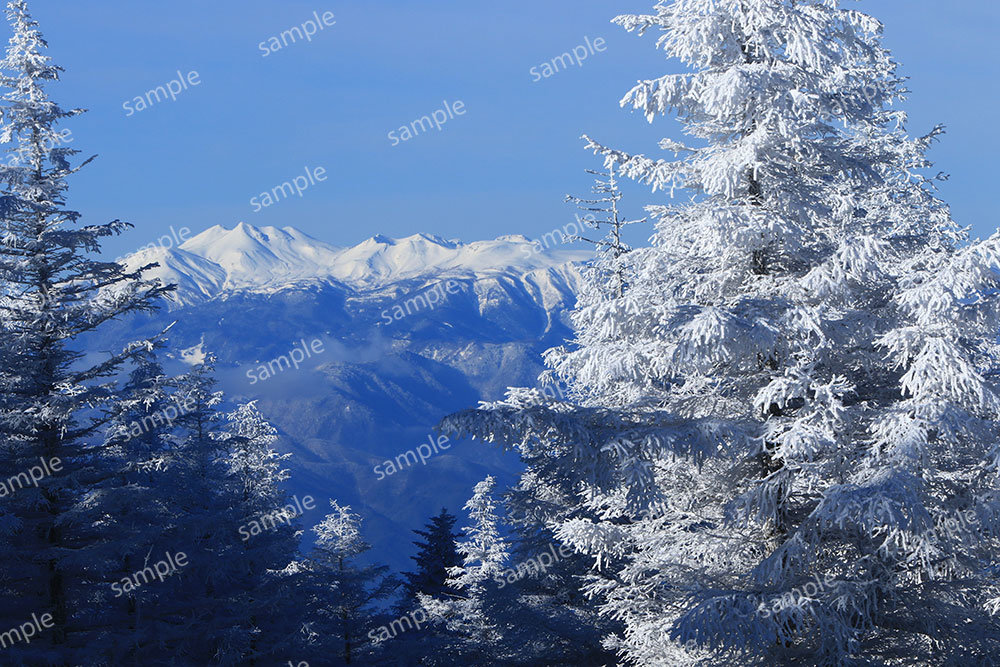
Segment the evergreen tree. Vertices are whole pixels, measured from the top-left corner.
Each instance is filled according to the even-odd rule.
[[[413,610],[418,603],[418,594],[425,594],[435,598],[449,595],[453,595],[457,592],[447,585],[448,571],[461,563],[455,541],[463,535],[453,531],[457,518],[443,507],[439,514],[431,518],[423,530],[413,530],[423,539],[413,542],[418,549],[417,555],[410,558],[417,564],[416,572],[404,573],[403,596],[400,607],[401,613],[407,613]]]
[[[546,355],[554,379],[568,384],[576,405],[539,401],[531,391],[512,391],[506,401],[451,418],[450,428],[535,452],[548,450],[548,461],[528,471],[572,502],[553,527],[560,541],[595,559],[587,591],[602,598],[605,613],[624,622],[624,633],[609,640],[634,664],[823,663],[989,664],[1000,647],[1000,626],[995,618],[998,487],[997,313],[1000,238],[972,243],[935,196],[925,152],[940,130],[918,139],[905,134],[906,114],[891,107],[905,92],[876,20],[831,0],[663,0],[652,15],[618,17],[627,30],[662,32],[658,45],[693,71],[640,82],[623,101],[651,118],[675,111],[697,146],[661,142],[677,159],[655,159],[591,144],[619,172],[659,190],[683,189],[694,195],[686,205],[648,207],[657,224],[652,246],[624,255],[629,288],[616,300],[586,289],[574,315],[575,345]]]
[[[173,546],[165,535],[166,530],[179,522],[172,497],[181,484],[172,460],[171,440],[174,420],[185,408],[176,404],[156,353],[163,343],[157,343],[138,353],[135,366],[119,397],[107,406],[104,449],[112,468],[107,477],[94,483],[94,495],[102,501],[90,504],[78,516],[91,526],[93,543],[105,542],[110,550],[109,557],[99,569],[102,594],[90,618],[91,626],[100,628],[100,643],[109,664],[143,665],[152,663],[161,655],[159,644],[170,632],[172,619],[159,614],[164,591],[156,586],[124,592],[121,582],[146,566],[151,555],[160,560]]]
[[[123,601],[126,616],[112,614],[103,624],[109,637],[126,637],[108,648],[110,664],[173,664],[174,659],[208,665],[268,664],[297,654],[301,618],[294,598],[302,579],[293,573],[298,537],[292,517],[274,518],[287,504],[278,484],[288,477],[281,464],[286,458],[272,449],[276,434],[253,404],[242,405],[226,416],[219,411],[223,395],[214,389],[214,358],[210,357],[180,377],[167,379],[152,356],[134,372],[130,390],[117,405],[107,442],[123,453],[121,467],[127,481],[105,494],[121,498],[115,505],[106,500],[102,506],[117,508],[117,513],[107,521],[106,532],[118,535],[117,546],[125,549],[122,566],[108,569],[112,583],[172,554],[175,559],[181,553],[186,564],[165,579],[133,589],[125,583]],[[262,524],[269,517],[268,529],[252,535],[245,530],[255,521]]]
[[[241,616],[228,631],[233,636],[230,645],[238,646],[233,664],[268,664],[281,656],[294,655],[298,649],[299,605],[295,597],[299,578],[292,572],[298,545],[295,517],[286,515],[276,522],[272,520],[276,512],[286,512],[287,498],[280,485],[288,478],[288,471],[281,466],[291,455],[278,453],[271,447],[278,438],[275,431],[253,402],[239,406],[227,416],[230,434],[227,440],[229,477],[235,484],[237,516],[241,528],[253,527],[254,523],[267,523],[267,529],[256,535],[252,529],[241,532],[242,551],[239,577],[229,591],[227,605]]]
[[[58,124],[82,111],[64,109],[50,99],[45,86],[59,78],[60,70],[45,52],[47,46],[23,0],[11,0],[6,7],[13,34],[1,64],[0,86],[3,90],[0,138],[10,157],[0,168],[0,307],[2,326],[0,350],[0,478],[9,479],[42,462],[58,461],[59,468],[29,488],[18,490],[5,500],[0,521],[0,554],[4,559],[4,576],[0,585],[0,627],[9,628],[50,613],[52,625],[32,641],[8,647],[5,658],[14,663],[72,659],[86,662],[96,649],[91,617],[104,592],[95,588],[95,574],[115,551],[107,540],[92,540],[96,527],[76,519],[101,497],[88,493],[86,486],[115,473],[106,452],[87,443],[101,426],[92,408],[103,405],[115,392],[113,377],[148,341],[141,342],[95,362],[78,348],[77,340],[113,318],[150,309],[165,289],[141,280],[142,269],[127,273],[119,265],[94,259],[102,238],[121,233],[128,225],[119,221],[101,225],[78,226],[80,214],[65,207],[67,177],[79,170],[70,163],[77,151],[60,146]]]
[[[185,406],[185,412],[176,419],[177,431],[173,436],[172,457],[179,483],[171,501],[177,520],[164,531],[175,553],[185,553],[188,564],[178,575],[156,585],[165,592],[160,612],[174,616],[176,632],[165,640],[172,656],[198,664],[238,664],[250,638],[232,634],[231,629],[246,621],[242,610],[232,606],[230,596],[240,585],[246,565],[246,553],[238,531],[243,514],[238,501],[242,495],[228,463],[229,436],[221,406],[224,394],[217,390],[214,374],[215,358],[208,354],[202,362],[172,381],[178,402]]]
[[[503,650],[503,623],[513,623],[514,619],[502,616],[496,581],[501,577],[508,558],[506,543],[500,532],[500,520],[497,513],[498,503],[494,497],[495,477],[489,476],[475,486],[473,494],[465,507],[473,524],[463,529],[466,539],[458,544],[458,551],[462,558],[462,565],[451,568],[446,585],[459,591],[458,596],[440,600],[421,593],[418,598],[430,618],[444,624],[453,638],[448,651],[449,659],[466,664],[484,664],[489,661],[502,661],[507,654]]]
[[[309,618],[313,619],[311,625],[316,660],[322,660],[324,664],[364,664],[372,650],[370,633],[378,627],[381,616],[377,606],[398,588],[399,582],[387,575],[388,567],[381,565],[362,565],[358,561],[371,547],[360,535],[361,518],[348,507],[331,500],[332,511],[313,530],[316,535],[316,544],[306,561],[306,568],[312,584]]]
[[[633,249],[623,240],[623,231],[627,226],[646,222],[646,220],[628,220],[623,217],[619,209],[619,203],[623,197],[616,178],[616,165],[611,165],[606,174],[592,170],[586,170],[595,177],[595,184],[591,190],[595,198],[583,198],[567,194],[566,200],[575,204],[578,209],[586,212],[583,222],[598,232],[607,227],[607,235],[603,238],[593,239],[577,235],[576,238],[594,245],[598,252],[596,260],[591,268],[602,276],[596,280],[588,281],[588,285],[596,283],[607,285],[609,294],[617,298],[623,297],[626,289],[626,270],[622,258]]]

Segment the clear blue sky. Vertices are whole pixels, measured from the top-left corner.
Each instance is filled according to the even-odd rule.
[[[634,81],[672,71],[648,38],[638,38],[609,23],[614,14],[649,10],[653,0],[516,0],[504,3],[433,0],[354,0],[344,3],[294,0],[36,1],[31,6],[66,76],[51,92],[62,105],[90,108],[88,115],[70,122],[75,147],[100,157],[72,182],[70,201],[91,222],[120,217],[137,225],[127,237],[108,243],[114,255],[148,243],[171,226],[199,231],[215,224],[293,225],[336,245],[354,244],[376,233],[399,237],[421,232],[472,240],[519,232],[534,237],[572,220],[572,210],[561,201],[565,192],[585,193],[590,183],[583,169],[598,164],[582,147],[582,132],[630,151],[653,152],[661,135],[677,135],[674,119],[662,119],[649,126],[642,117],[621,110],[616,103]],[[924,132],[940,121],[950,132],[932,154],[939,168],[953,177],[943,190],[959,221],[984,236],[994,230],[999,125],[996,121],[1000,6],[992,0],[863,0],[859,5],[886,23],[886,40],[911,78],[911,132]],[[324,167],[331,177],[297,197],[253,214],[250,198],[299,173],[304,166]],[[443,100],[464,102],[467,112],[428,134],[393,148],[386,133],[440,107]],[[198,71],[202,84],[128,118],[122,103],[176,76],[175,71]],[[583,43],[585,37],[606,39],[607,51],[551,78],[534,83],[529,69]],[[264,57],[258,43],[329,9],[337,22],[313,38]],[[644,189],[633,188],[628,201],[636,214],[651,198]]]

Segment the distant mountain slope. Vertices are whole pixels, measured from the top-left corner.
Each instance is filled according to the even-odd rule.
[[[426,461],[381,478],[372,468],[423,444],[443,415],[501,395],[507,385],[534,385],[543,349],[561,343],[570,334],[563,315],[574,304],[580,262],[590,257],[588,251],[540,251],[523,236],[463,244],[420,234],[399,241],[377,236],[346,250],[318,241],[293,228],[253,227],[242,223],[232,230],[215,226],[174,249],[146,250],[125,260],[130,266],[160,262],[151,274],[180,287],[161,313],[115,324],[114,338],[120,341],[159,330],[176,320],[169,336],[178,363],[208,350],[218,355],[220,382],[230,401],[255,400],[282,434],[281,447],[293,453],[291,493],[313,495],[321,504],[304,522],[309,526],[321,517],[330,497],[350,504],[367,518],[366,532],[379,557],[397,568],[409,568],[411,531],[443,506],[458,512],[476,482],[491,473],[511,481],[519,467],[516,458],[477,443],[455,443]],[[287,354],[299,342],[321,341],[324,352],[262,380],[259,369]]]

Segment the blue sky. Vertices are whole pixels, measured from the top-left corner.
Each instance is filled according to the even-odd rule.
[[[653,0],[551,0],[496,3],[437,0],[354,0],[348,3],[257,0],[138,2],[131,0],[99,0],[83,3],[34,1],[33,10],[66,76],[50,91],[63,106],[87,107],[91,112],[70,122],[74,147],[100,157],[72,182],[70,202],[90,223],[119,217],[137,225],[127,236],[108,242],[107,251],[117,255],[148,243],[171,228],[198,231],[216,224],[292,225],[328,242],[349,246],[377,233],[398,237],[424,232],[467,241],[514,233],[536,237],[571,220],[574,211],[561,200],[567,192],[585,194],[591,182],[583,170],[599,163],[582,148],[581,133],[635,152],[653,152],[660,136],[678,134],[674,119],[646,120],[619,108],[617,102],[634,81],[675,70],[653,47],[653,39],[631,36],[608,22],[615,14],[649,10]],[[910,127],[915,134],[946,123],[949,135],[932,152],[938,168],[952,175],[942,192],[960,222],[987,236],[999,225],[993,203],[1000,127],[996,122],[1000,6],[990,0],[864,0],[857,4],[886,23],[886,41],[911,78]],[[255,213],[250,199],[308,168],[324,167],[328,176],[296,197]],[[394,147],[386,134],[442,107],[444,101],[464,103],[466,113],[448,120],[441,128]],[[606,51],[550,78],[535,82],[529,69],[599,36],[607,41]],[[337,22],[312,38],[264,56],[258,44],[308,19],[331,10]],[[178,76],[196,71],[201,84],[129,117],[121,104]],[[644,188],[628,188],[630,213],[655,200]]]

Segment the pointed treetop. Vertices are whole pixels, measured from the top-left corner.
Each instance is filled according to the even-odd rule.
[[[10,0],[7,4],[6,15],[14,33],[9,41],[4,64],[5,68],[19,70],[35,80],[58,80],[61,68],[51,64],[51,58],[41,52],[49,47],[40,31],[37,22],[31,17],[26,0]]]
[[[332,511],[317,525],[313,529],[317,536],[316,544],[321,549],[337,556],[346,557],[356,556],[368,550],[369,546],[362,538],[360,528],[361,520],[360,516],[353,512],[349,506],[342,506],[335,500],[330,500]]]

